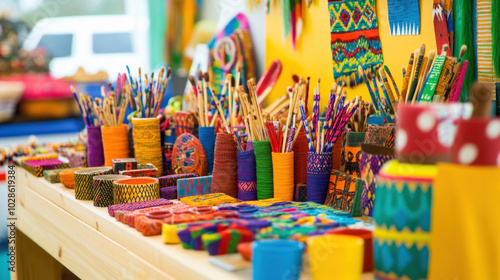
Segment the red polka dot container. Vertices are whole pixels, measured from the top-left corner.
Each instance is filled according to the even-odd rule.
[[[452,149],[452,159],[454,163],[465,165],[488,166],[500,166],[500,118],[495,118],[493,119],[476,119],[464,120],[460,122]]]
[[[396,149],[397,159],[401,162],[417,164],[434,164],[438,162],[450,162],[451,158],[451,147],[456,133],[458,121],[465,119],[470,117],[472,110],[470,104],[443,104],[421,105],[400,104],[398,110],[398,118],[396,136]]]

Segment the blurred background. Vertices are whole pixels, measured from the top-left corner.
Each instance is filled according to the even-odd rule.
[[[128,65],[135,77],[139,66],[144,74],[156,71],[163,66],[171,66],[172,76],[162,105],[166,107],[171,97],[184,94],[188,72],[195,70],[193,61],[200,65],[200,55],[208,50],[208,45],[217,33],[221,30],[239,13],[245,13],[250,26],[255,76],[259,77],[264,72],[265,50],[265,25],[266,5],[253,5],[245,0],[39,0],[1,0],[0,5],[0,161],[5,160],[5,154],[25,153],[38,148],[40,143],[50,143],[78,141],[77,134],[85,128],[78,106],[68,86],[73,85],[79,91],[94,97],[101,95],[101,87],[111,88],[119,73],[126,73]],[[1,210],[0,218],[0,249],[0,279],[9,279],[6,259],[7,241],[6,212]],[[5,169],[0,166],[0,209],[7,209],[6,198]]]

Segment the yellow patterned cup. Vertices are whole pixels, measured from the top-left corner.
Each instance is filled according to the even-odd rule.
[[[157,176],[162,176],[163,172],[163,167],[160,138],[160,133],[159,118],[132,118],[133,130],[133,137],[135,157],[142,166],[148,163],[153,164],[158,169]]]

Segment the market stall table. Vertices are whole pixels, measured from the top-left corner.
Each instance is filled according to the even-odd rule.
[[[74,190],[66,188],[61,184],[52,184],[42,178],[38,178],[21,168],[17,168],[17,199],[16,203],[17,229],[77,276],[84,279],[251,279],[251,272],[250,268],[234,272],[227,271],[210,263],[208,253],[204,251],[185,250],[179,245],[165,245],[161,236],[146,237],[133,228],[119,222],[108,214],[107,208],[94,207],[91,201],[80,201],[75,199]],[[18,249],[17,259],[18,269],[17,275],[13,273],[13,278],[34,279],[48,279],[43,273],[55,273],[44,271],[25,271],[37,267],[43,267],[53,261],[48,258],[30,258],[29,254],[19,254],[19,248],[30,243],[18,237],[16,245]],[[362,279],[372,279],[371,274],[365,274]],[[39,264],[32,264],[34,260]]]

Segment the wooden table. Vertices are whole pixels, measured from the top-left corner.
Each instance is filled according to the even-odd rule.
[[[164,245],[161,236],[146,237],[136,230],[111,218],[105,208],[94,207],[91,201],[80,201],[75,199],[74,190],[65,188],[62,184],[51,184],[43,178],[37,178],[21,168],[17,167],[17,228],[22,236],[26,236],[39,246],[58,262],[81,279],[251,279],[250,269],[233,272],[226,271],[209,263],[209,256],[207,252],[182,249],[180,245]],[[48,269],[48,271],[28,271],[43,267],[55,267],[48,257],[30,258],[28,244],[17,236],[17,259],[18,269],[23,271],[12,277],[27,279],[61,279],[60,269]],[[372,275],[363,275],[363,279],[372,279]]]

